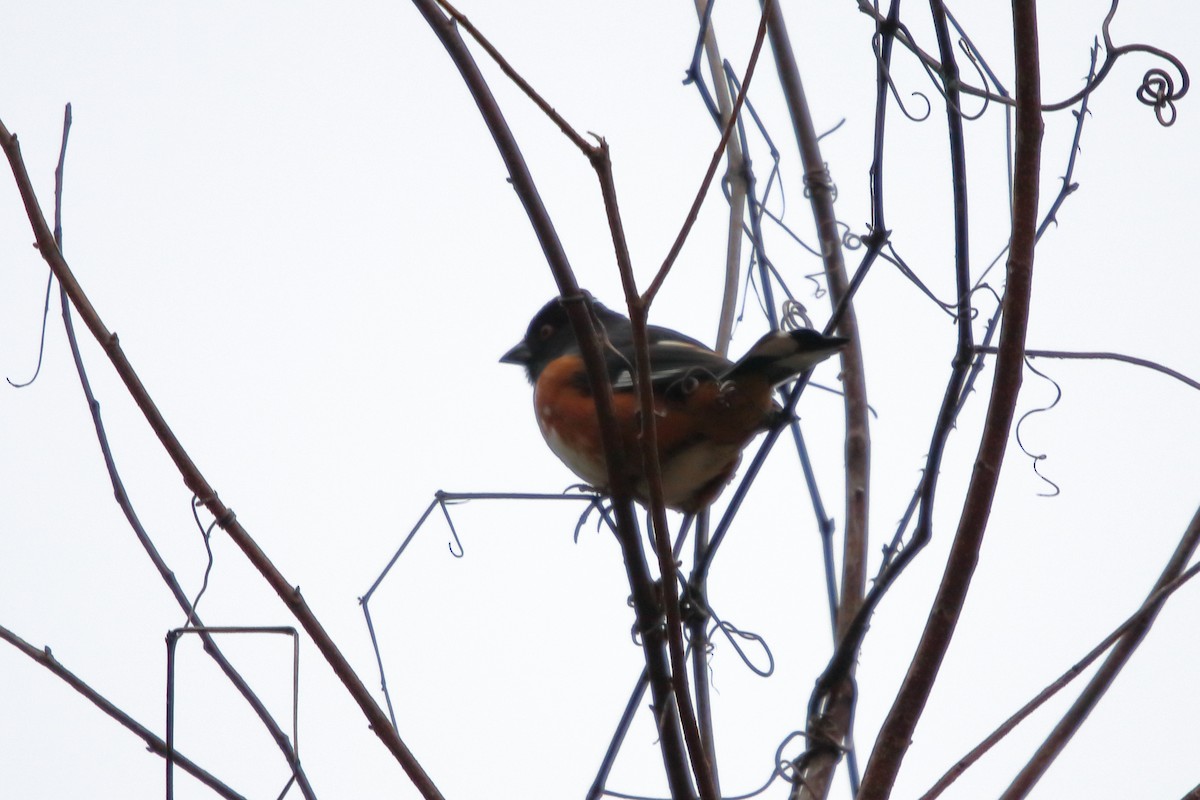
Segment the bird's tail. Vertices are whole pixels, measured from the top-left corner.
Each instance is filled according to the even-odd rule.
[[[811,368],[843,347],[849,340],[843,337],[827,336],[811,329],[802,328],[790,331],[776,331],[766,334],[719,378],[723,381],[737,381],[751,376],[764,378],[773,386],[780,384]]]

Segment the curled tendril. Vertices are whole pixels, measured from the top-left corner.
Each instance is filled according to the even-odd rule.
[[[1175,91],[1174,82],[1170,74],[1160,68],[1152,68],[1146,72],[1141,85],[1136,92],[1137,99],[1142,103],[1153,107],[1159,123],[1165,127],[1173,125],[1177,117],[1177,112],[1174,101],[1178,96]]]
[[[833,127],[818,135],[817,140],[819,142],[839,130],[846,122],[846,118],[843,118],[836,123]]]
[[[1144,53],[1168,62],[1178,74],[1178,90],[1175,82],[1163,68],[1154,68],[1147,71],[1136,93],[1139,101],[1154,108],[1158,121],[1164,126],[1171,126],[1176,118],[1175,103],[1185,96],[1190,86],[1190,77],[1181,60],[1172,54],[1160,48],[1144,44],[1115,45],[1110,34],[1110,27],[1119,6],[1119,0],[1114,0],[1101,26],[1102,36],[1106,54],[1100,69],[1088,79],[1082,89],[1064,100],[1042,105],[1042,110],[1047,112],[1060,111],[1073,107],[1097,89],[1107,77],[1121,57],[1130,53]],[[904,25],[898,23],[893,26],[893,34],[898,42],[915,55],[937,84],[935,76],[941,74],[942,66],[938,59],[919,47],[911,33]],[[1008,106],[1016,105],[1013,97],[994,93],[984,88],[961,83],[961,93],[974,95]],[[895,86],[883,67],[878,44],[881,34],[877,32],[871,41],[877,60],[901,109],[909,118],[913,119],[900,102]],[[891,25],[872,4],[863,0],[858,0],[859,10],[873,18],[878,25]]]
[[[763,637],[756,633],[740,629],[731,623],[717,618],[716,623],[708,633],[709,640],[718,629],[724,634],[736,653],[742,661],[754,674],[764,678],[770,677],[774,673],[775,661],[772,651]],[[756,665],[737,639],[740,639],[758,645],[767,660],[767,664],[764,668]]]
[[[973,47],[969,45],[965,39],[960,38],[958,44],[967,59],[974,68],[983,85],[987,86],[987,77],[982,68],[977,58]],[[989,94],[983,96],[983,103],[979,111],[973,115],[969,115],[960,109],[958,113],[967,121],[975,121],[982,117],[986,112],[990,103]]]
[[[802,176],[804,188],[804,194],[805,198],[811,198],[813,190],[818,187],[822,188],[831,194],[832,201],[836,202],[838,198],[838,192],[836,184],[832,180],[827,163],[823,162],[821,169],[818,171],[807,172]]]
[[[789,331],[801,328],[812,328],[813,324],[807,313],[805,306],[797,300],[789,299],[782,305],[782,315],[780,321],[781,328]]]
[[[825,276],[824,270],[820,270],[812,273],[806,273],[803,277],[813,284],[813,298],[818,300],[824,297],[827,292],[818,279]]]
[[[912,92],[911,96],[919,98],[925,103],[926,107],[923,114],[916,115],[909,111],[901,97],[897,86],[883,60],[880,43],[882,34],[876,33],[872,38],[872,47],[877,63],[893,97],[904,116],[914,122],[922,122],[929,118],[932,110],[932,106],[926,94],[916,91]]]
[[[1033,453],[1026,447],[1021,437],[1021,427],[1028,417],[1051,410],[1058,404],[1062,396],[1062,390],[1058,383],[1048,376],[1034,367],[1028,357],[1025,360],[1026,367],[1035,374],[1051,383],[1055,390],[1055,398],[1048,405],[1032,409],[1024,413],[1017,422],[1015,428],[1015,436],[1018,444],[1023,452],[1031,459],[1034,473],[1043,481],[1051,487],[1052,491],[1037,493],[1043,497],[1054,497],[1061,493],[1060,487],[1053,481],[1042,474],[1038,467],[1039,462],[1047,459],[1047,453]]]
[[[862,237],[854,232],[846,223],[838,220],[837,225],[844,228],[841,239],[842,246],[848,250],[856,250],[862,248]]]
[[[461,558],[465,556],[465,551],[449,512],[448,506],[452,502],[444,499],[440,499],[439,504],[449,528],[452,537],[452,541],[448,543],[448,549],[452,556],[456,558]]]

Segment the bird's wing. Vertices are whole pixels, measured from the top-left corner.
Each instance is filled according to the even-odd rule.
[[[731,362],[698,341],[670,329],[648,325],[647,332],[651,370],[651,383],[657,387],[667,386],[685,377],[707,375],[714,377],[724,372],[731,366]],[[633,368],[634,354],[631,326],[620,326],[613,329],[606,328],[612,348],[610,355],[610,373],[614,389],[626,389],[632,386],[631,372]]]

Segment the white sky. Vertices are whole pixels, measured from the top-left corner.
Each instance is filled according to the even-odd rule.
[[[19,139],[48,214],[64,102],[74,105],[64,216],[66,258],[180,438],[221,496],[313,607],[371,688],[379,683],[357,598],[364,593],[436,491],[558,491],[574,480],[539,440],[522,374],[497,362],[554,286],[492,143],[450,60],[409,3],[44,3],[6,7],[0,37],[0,117]],[[583,796],[640,667],[618,547],[590,525],[574,544],[575,507],[481,502],[454,510],[467,557],[450,558],[444,523],[435,520],[404,556],[372,603],[404,738],[448,798]],[[894,796],[915,797],[991,728],[1090,648],[1141,603],[1200,499],[1200,394],[1164,376],[1117,363],[1040,361],[1063,389],[1062,402],[1021,431],[1063,493],[1052,500],[1014,442],[968,605]],[[54,297],[41,377],[30,388],[0,390],[0,623],[41,647],[148,726],[162,732],[166,632],[184,620],[113,503]],[[1200,377],[1193,299],[1200,291],[1190,239],[1199,111],[1190,95],[1167,130],[1132,95],[1151,59],[1127,57],[1094,96],[1071,197],[1037,253],[1030,347],[1124,351]],[[697,29],[691,3],[570,4],[527,1],[462,7],[575,127],[608,137],[638,279],[646,284],[675,236],[717,138],[694,90],[680,84]],[[767,777],[776,745],[794,728],[830,646],[817,537],[793,456],[780,444],[713,571],[712,602],[724,618],[767,637],[778,665],[772,680],[751,677],[722,641],[713,659],[721,779],[727,794],[749,791]],[[1039,798],[1178,798],[1200,781],[1195,621],[1200,589],[1184,588],[1082,732],[1032,795]],[[873,421],[872,572],[918,478],[954,346],[951,323],[888,265],[877,264],[858,298]],[[10,647],[0,647],[0,774],[5,798],[152,797],[162,793],[162,761],[46,671]],[[869,22],[849,2],[784,4],[819,129],[847,123],[823,142],[846,224],[865,231],[874,85]],[[951,440],[940,484],[935,540],[884,601],[861,655],[858,741],[865,754],[905,671],[941,571],[986,404],[990,367]],[[189,593],[198,591],[206,560],[185,490],[94,342],[83,350],[125,484],[147,529]],[[588,164],[488,65],[494,89],[514,128],[581,282],[614,307],[621,297],[595,179]],[[891,109],[886,222],[900,252],[939,296],[950,296],[952,251],[944,114],[913,124]],[[300,755],[320,797],[417,796],[308,642],[301,651]],[[192,641],[181,646],[177,747],[249,797],[276,797],[287,772],[280,755]],[[33,371],[45,274],[12,182],[0,181],[0,372],[18,382]],[[725,211],[714,195],[651,317],[711,342],[716,327]],[[990,262],[1006,238],[1003,115],[995,108],[968,128],[974,274]],[[211,583],[199,610],[209,625],[291,625],[287,611],[219,531]],[[1045,99],[1077,91],[1107,3],[1049,3],[1041,12]],[[1158,0],[1125,4],[1112,30],[1117,44],[1144,40],[1199,66],[1195,7]],[[829,512],[841,523],[839,400],[810,390],[800,407]],[[996,796],[1069,701],[1059,700],[966,776],[946,797]],[[229,642],[228,650],[288,727],[291,646],[275,640]],[[788,222],[809,236],[793,146],[770,70],[760,70],[752,94],[783,157]],[[664,794],[653,728],[642,716],[609,785],[623,791]],[[1001,76],[1011,74],[1011,38],[1004,3],[960,11],[960,18]],[[830,311],[804,278],[818,263],[774,234],[771,253],[820,325]],[[757,19],[753,4],[721,4],[718,25],[725,56],[742,70]],[[1045,206],[1065,168],[1074,117],[1048,116],[1042,181]],[[897,50],[895,73],[903,95],[931,90],[913,60]],[[1018,412],[1048,403],[1054,387],[1028,373]],[[739,354],[763,329],[752,299],[732,349]],[[927,49],[936,49],[921,5],[906,18]],[[180,774],[177,797],[210,796]],[[761,147],[752,154],[763,181],[768,160]]]

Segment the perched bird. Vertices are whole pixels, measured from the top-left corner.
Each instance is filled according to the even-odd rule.
[[[781,409],[773,398],[773,389],[837,352],[848,340],[805,329],[767,333],[738,362],[732,362],[696,340],[668,328],[647,326],[662,485],[667,508],[694,514],[713,502],[734,475],[744,446],[778,419]],[[522,341],[502,356],[501,362],[524,366],[534,389],[534,406],[539,427],[550,449],[579,477],[602,492],[609,482],[594,399],[578,343],[563,306],[557,297],[545,305],[532,320]],[[613,392],[614,410],[636,498],[647,505],[649,492],[642,464],[637,396],[633,389],[634,353],[631,320],[592,300],[593,315],[606,336],[605,355]]]

